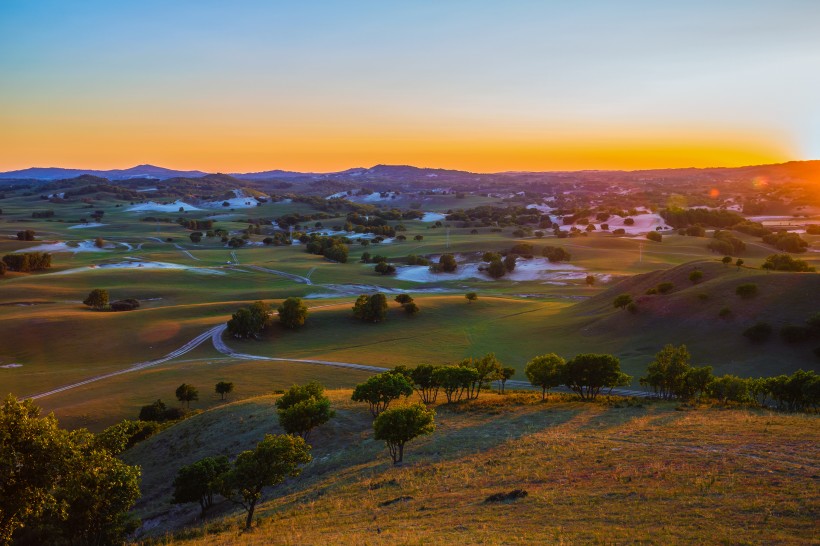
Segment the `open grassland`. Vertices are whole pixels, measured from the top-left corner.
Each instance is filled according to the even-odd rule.
[[[350,390],[328,392],[338,415],[312,435],[313,459],[298,478],[268,491],[257,513],[258,528],[248,534],[239,532],[241,513],[228,502],[219,503],[208,525],[197,524],[198,506],[170,506],[171,483],[178,468],[207,455],[234,455],[255,445],[265,433],[279,432],[271,395],[229,404],[181,422],[125,453],[126,461],[142,466],[144,496],[135,510],[144,520],[143,531],[173,544],[474,544],[749,543],[810,544],[817,536],[820,427],[815,416],[778,414],[760,410],[709,408],[681,411],[673,403],[579,402],[566,395],[551,395],[545,403],[535,394],[485,395],[475,402],[437,406],[437,432],[408,444],[404,467],[392,467],[383,444],[374,440],[366,406],[349,402]],[[513,503],[484,503],[488,495],[523,489],[529,496]],[[173,538],[163,534],[184,525],[194,526]]]

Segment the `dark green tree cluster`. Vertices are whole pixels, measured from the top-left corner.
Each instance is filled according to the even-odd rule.
[[[243,339],[258,339],[264,329],[270,326],[271,322],[272,312],[271,307],[266,303],[258,300],[246,308],[242,308],[233,314],[231,319],[227,323],[227,331],[232,337]]]
[[[354,402],[367,402],[371,415],[375,418],[389,407],[391,402],[402,397],[409,397],[414,391],[412,384],[404,374],[386,372],[372,376],[365,382],[356,386],[351,398]]]
[[[612,355],[587,353],[578,355],[568,361],[553,353],[536,357],[526,364],[525,372],[532,385],[542,389],[542,399],[548,389],[559,385],[563,385],[575,392],[584,400],[594,400],[604,388],[611,389],[618,386],[629,385],[631,377],[620,371],[620,361]]]
[[[799,272],[814,272],[816,269],[803,260],[794,258],[787,254],[775,254],[767,257],[763,265],[763,268],[769,270]]]
[[[381,293],[377,293],[370,295],[360,295],[357,299],[354,305],[353,310],[354,317],[365,322],[380,322],[386,319],[388,307],[386,296]]]
[[[291,329],[298,329],[304,325],[308,313],[308,309],[304,304],[301,298],[295,297],[289,297],[282,303],[278,309],[278,314],[280,322],[284,327]]]
[[[346,243],[347,239],[338,237],[326,237],[313,234],[309,236],[306,245],[306,250],[308,253],[322,255],[330,260],[342,263],[347,263],[349,248]]]
[[[0,545],[15,542],[27,544],[78,544],[87,545],[123,543],[127,535],[137,527],[137,523],[128,513],[139,497],[140,468],[125,464],[92,434],[83,429],[70,432],[59,428],[53,415],[42,417],[39,410],[31,401],[20,401],[9,395],[0,408]]]
[[[685,345],[675,346],[669,344],[656,354],[654,359],[648,366],[646,375],[639,380],[641,385],[651,387],[656,395],[663,399],[681,398],[686,399],[691,398],[705,391],[712,378],[712,370],[711,366],[699,367],[691,367],[690,362],[691,356]]]
[[[18,253],[5,255],[2,259],[8,270],[20,272],[28,272],[45,270],[51,267],[52,263],[52,257],[51,253],[33,252],[28,253]]]
[[[444,254],[440,256],[438,263],[433,264],[430,266],[430,270],[435,273],[451,273],[456,271],[458,266],[455,258],[453,254]]]
[[[727,255],[728,254],[736,255],[742,253],[746,248],[746,243],[737,237],[729,231],[716,230],[713,235],[713,239],[706,245],[708,249],[715,253]]]
[[[800,237],[798,233],[781,232],[767,234],[762,237],[762,241],[782,251],[794,253],[802,253],[807,251],[809,243]]]
[[[562,247],[547,246],[542,249],[542,255],[548,259],[551,262],[555,263],[565,261],[570,261],[571,257],[570,253]]]
[[[336,414],[330,407],[330,401],[324,394],[324,388],[320,383],[313,381],[305,385],[292,385],[276,402],[277,412],[280,425],[289,434],[296,435],[306,440],[313,429],[329,421]]]

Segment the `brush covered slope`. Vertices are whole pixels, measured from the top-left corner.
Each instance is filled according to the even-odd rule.
[[[198,521],[199,505],[170,505],[171,483],[179,467],[207,456],[236,454],[252,447],[267,433],[281,432],[276,419],[273,396],[244,400],[199,414],[160,433],[125,453],[127,462],[142,465],[144,496],[136,510],[143,519],[142,538],[156,537],[173,544],[370,544],[699,543],[805,543],[815,537],[820,498],[817,486],[820,434],[816,415],[780,414],[762,410],[703,407],[683,412],[675,403],[616,400],[583,403],[568,395],[550,395],[544,403],[536,393],[486,394],[468,403],[436,406],[437,432],[408,444],[404,466],[393,467],[383,443],[374,440],[367,406],[350,402],[350,390],[328,391],[338,415],[311,436],[313,461],[305,466],[301,476],[266,491],[252,532],[240,532],[244,520],[240,509],[221,499],[206,522]]]
[[[820,292],[820,275],[812,273],[770,272],[703,260],[631,277],[586,300],[566,309],[560,316],[569,330],[574,330],[599,351],[608,351],[620,356],[627,372],[639,376],[654,354],[665,344],[687,344],[696,364],[714,365],[715,374],[730,373],[746,377],[790,373],[798,369],[817,369],[820,361],[812,351],[820,342],[816,337],[801,343],[786,343],[777,333],[786,325],[805,326],[808,319],[820,310],[817,297]],[[773,335],[765,343],[753,343],[743,335],[743,331],[758,322],[771,324]],[[632,311],[614,309],[613,302],[620,294],[630,294],[636,306]],[[737,287],[745,284],[756,284],[758,294],[749,298],[739,297]],[[700,271],[703,277],[695,284],[689,279],[693,271]],[[672,283],[669,291],[663,294],[657,288],[664,283]]]

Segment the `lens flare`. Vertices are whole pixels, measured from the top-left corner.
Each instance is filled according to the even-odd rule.
[[[768,187],[769,183],[768,181],[768,177],[764,176],[759,176],[754,178],[752,184],[754,188],[758,190],[762,190]]]
[[[720,191],[716,188],[712,188],[709,193],[709,197],[713,199],[715,199],[720,195]]]

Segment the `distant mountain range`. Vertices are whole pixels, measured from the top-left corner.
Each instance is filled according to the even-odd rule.
[[[713,168],[701,169],[693,168],[659,169],[636,171],[608,171],[600,170],[532,172],[520,171],[482,174],[465,171],[416,167],[405,165],[379,165],[369,168],[355,168],[329,173],[308,173],[280,170],[273,170],[249,173],[231,173],[232,177],[255,181],[268,180],[319,179],[346,181],[357,181],[389,180],[402,182],[424,179],[432,181],[439,179],[443,182],[454,180],[476,180],[489,177],[524,178],[534,176],[557,175],[605,176],[615,174],[632,177],[643,176],[721,176],[733,173],[742,174],[776,172],[780,174],[795,174],[802,178],[808,175],[820,175],[820,161],[795,161],[781,164],[730,168]],[[197,178],[210,174],[199,170],[181,171],[145,164],[126,169],[105,170],[50,168],[37,167],[0,173],[0,180],[39,180],[44,181],[68,179],[87,174],[114,180],[148,179],[163,180],[174,178]]]

